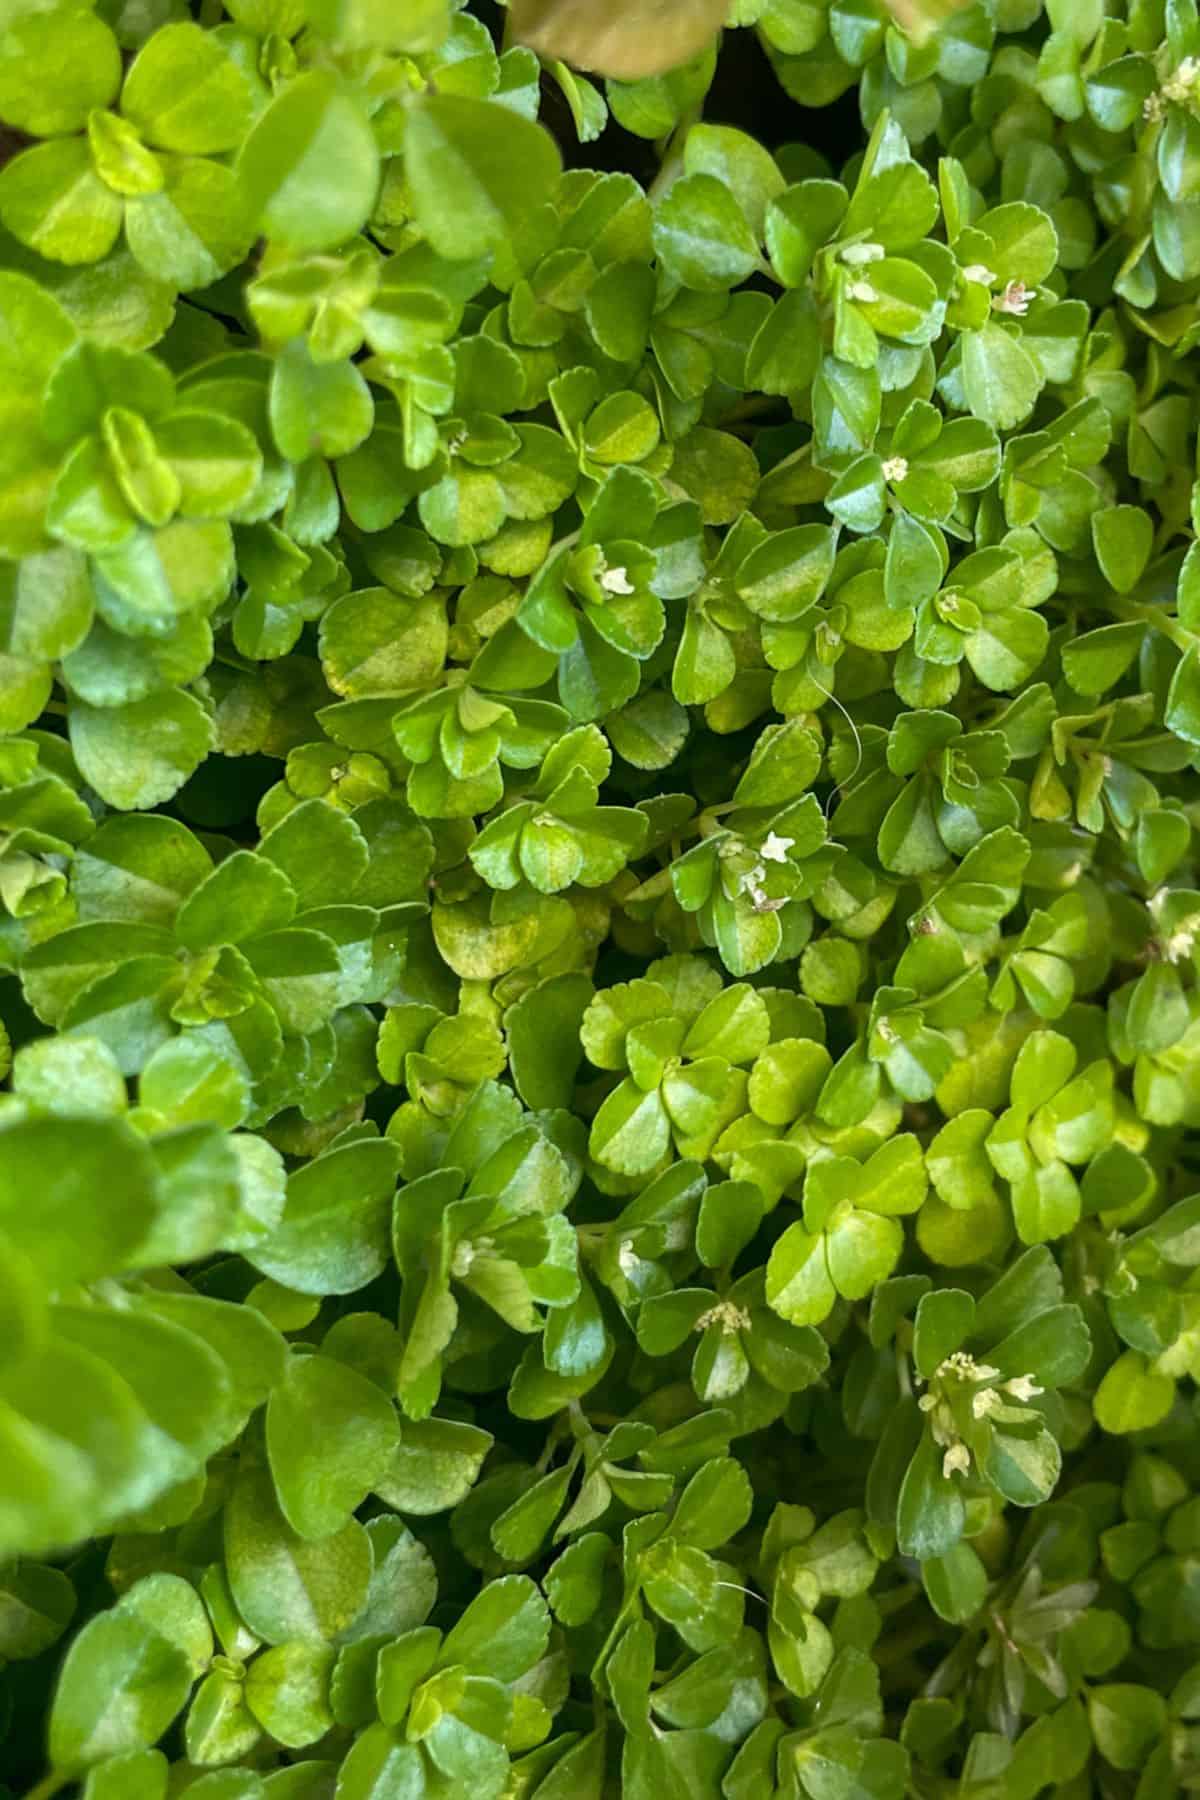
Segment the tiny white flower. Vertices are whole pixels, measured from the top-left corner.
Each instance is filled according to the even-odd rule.
[[[947,1480],[955,1473],[965,1474],[969,1472],[971,1462],[970,1453],[965,1444],[958,1442],[947,1449],[943,1458],[943,1475]]]
[[[1183,925],[1163,942],[1162,950],[1167,961],[1174,962],[1186,959],[1192,952],[1198,927]]]
[[[779,835],[772,831],[768,835],[761,847],[761,855],[765,860],[781,864],[787,861],[787,852],[793,847],[795,840],[791,838]]]
[[[1026,316],[1030,302],[1030,293],[1025,283],[1021,281],[1015,280],[1007,283],[1003,291],[992,298],[992,307],[996,312],[1019,317]]]
[[[975,1419],[982,1419],[986,1417],[1002,1404],[1001,1398],[994,1388],[986,1387],[979,1390],[972,1398],[972,1412]]]
[[[846,290],[848,298],[860,304],[867,305],[875,303],[879,300],[878,292],[871,283],[865,280],[853,280],[847,284]]]
[[[626,1237],[621,1240],[618,1250],[617,1260],[620,1270],[627,1278],[631,1276],[638,1265],[639,1259],[634,1249],[632,1239]]]
[[[925,1393],[918,1400],[918,1404],[919,1410],[926,1413],[931,1412],[938,1403],[936,1397],[931,1393]]]
[[[629,595],[635,592],[633,584],[629,580],[627,571],[623,566],[613,568],[606,568],[600,577],[600,586],[606,593],[614,595]]]
[[[893,456],[882,461],[881,470],[884,479],[889,482],[899,482],[905,480],[909,473],[909,462],[904,456]]]
[[[990,1365],[978,1364],[974,1368],[973,1379],[977,1382],[989,1382],[994,1381],[1000,1376],[1000,1370]]]
[[[451,1264],[451,1274],[457,1279],[461,1280],[466,1277],[472,1266],[476,1256],[475,1246],[468,1240],[462,1240],[455,1248]]]
[[[884,259],[886,252],[883,245],[873,242],[864,242],[843,247],[839,254],[842,261],[849,266],[864,266]]]
[[[1004,1390],[1020,1402],[1025,1403],[1044,1392],[1043,1387],[1036,1383],[1031,1375],[1022,1375],[1004,1383]]]
[[[964,280],[990,288],[997,281],[997,275],[983,264],[972,264],[964,267],[961,272]]]

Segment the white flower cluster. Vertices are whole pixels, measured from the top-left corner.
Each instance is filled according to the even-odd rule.
[[[702,1332],[714,1325],[719,1326],[724,1335],[731,1335],[750,1328],[751,1322],[749,1312],[729,1300],[719,1302],[702,1314],[696,1321],[694,1329],[698,1332]]]
[[[740,879],[742,891],[749,894],[755,911],[761,913],[779,911],[786,902],[784,898],[774,899],[767,894],[763,884],[767,876],[766,862],[786,863],[788,851],[792,848],[795,840],[771,831],[759,849],[760,861]]]
[[[1169,962],[1183,961],[1191,956],[1200,930],[1200,916],[1189,920],[1185,919],[1170,933],[1159,937],[1158,950],[1163,959]],[[1171,890],[1161,888],[1148,900],[1148,907],[1157,924],[1159,914]]]
[[[991,296],[991,308],[998,313],[1020,317],[1027,315],[1033,291],[1022,281],[1014,279],[1007,281],[1000,293]],[[994,287],[999,278],[996,273],[981,262],[964,266],[961,270],[962,280],[990,289]]]
[[[971,1412],[974,1419],[983,1421],[1005,1404],[1005,1395],[1023,1405],[1044,1391],[1029,1373],[1000,1382],[1000,1369],[978,1362],[966,1351],[956,1351],[942,1361],[934,1373],[933,1383],[943,1389],[947,1382],[968,1383],[978,1390],[971,1395]],[[943,1474],[947,1479],[954,1473],[968,1474],[971,1464],[971,1452],[959,1434],[953,1409],[944,1392],[934,1392],[932,1387],[918,1401],[919,1409],[930,1416],[930,1428],[935,1441],[944,1450]]]
[[[1197,88],[1200,83],[1200,60],[1190,56],[1184,58],[1175,70],[1163,82],[1160,90],[1165,100],[1177,104],[1186,104],[1196,97]]]
[[[885,259],[886,252],[883,246],[874,242],[863,242],[844,246],[839,253],[841,259],[848,267],[861,267]]]
[[[1166,76],[1159,88],[1145,100],[1143,107],[1144,118],[1153,123],[1161,123],[1165,117],[1168,105],[1194,106],[1200,96],[1200,59],[1191,56],[1183,58],[1176,69]]]
[[[844,245],[838,252],[839,260],[851,271],[860,270],[884,259],[887,253],[882,245],[871,241]],[[878,302],[879,293],[872,283],[859,275],[847,282],[845,291],[847,298],[859,304],[868,305]]]

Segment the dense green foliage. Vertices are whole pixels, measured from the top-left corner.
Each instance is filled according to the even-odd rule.
[[[1200,21],[1190,0],[973,0],[928,38],[907,38],[879,0],[734,0],[723,44],[669,75],[606,83],[497,40],[503,12],[412,0],[159,0],[1,0],[0,75],[0,1791],[115,1800],[1025,1800],[1173,1800],[1200,1787],[1200,574],[1196,348],[1200,343]],[[750,47],[771,151],[704,105],[721,60]]]

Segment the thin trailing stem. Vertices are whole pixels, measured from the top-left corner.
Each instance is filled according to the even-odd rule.
[[[49,1773],[27,1793],[24,1800],[51,1800],[51,1797],[59,1793],[74,1777],[60,1770],[56,1770]]]

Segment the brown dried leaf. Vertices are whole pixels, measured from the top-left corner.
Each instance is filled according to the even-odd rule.
[[[513,39],[550,58],[605,76],[628,81],[661,74],[694,59],[713,42],[729,10],[729,0],[509,0],[509,14]],[[965,0],[884,0],[902,29],[921,42]]]
[[[728,0],[511,0],[509,11],[513,40],[527,45],[543,55],[601,75],[629,81],[663,73],[695,58],[712,43],[728,12]]]

